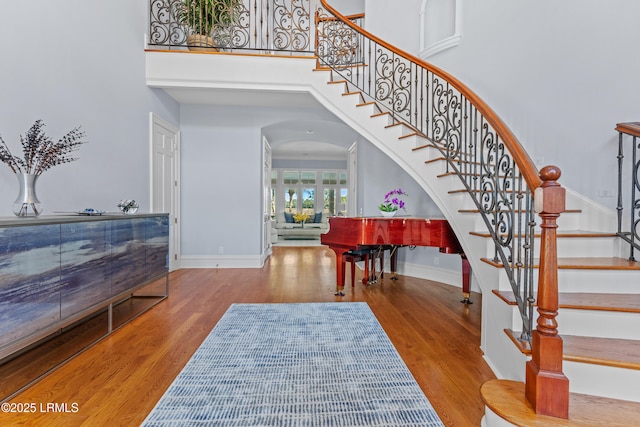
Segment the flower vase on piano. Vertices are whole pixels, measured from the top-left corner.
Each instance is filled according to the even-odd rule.
[[[399,209],[406,210],[404,201],[398,197],[403,196],[409,195],[399,188],[391,191],[386,194],[383,202],[378,207],[380,212],[383,217],[394,217],[397,213]]]

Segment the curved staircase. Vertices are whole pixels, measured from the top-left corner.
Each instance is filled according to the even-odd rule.
[[[511,147],[518,152],[513,156],[524,163],[523,178],[511,182],[533,184],[500,189],[501,198],[512,202],[511,211],[519,223],[509,230],[500,229],[495,223],[503,213],[500,206],[490,211],[479,205],[476,196],[484,190],[473,186],[480,176],[479,167],[483,164],[467,150],[471,143],[452,148],[451,141],[464,136],[469,141],[494,138],[496,151],[511,133],[498,119],[482,117],[465,131],[450,133],[461,120],[474,120],[479,111],[473,106],[484,103],[469,93],[465,103],[450,104],[448,95],[459,82],[442,72],[437,77],[442,80],[443,106],[441,117],[448,121],[446,132],[423,129],[415,119],[419,114],[396,109],[393,100],[364,89],[373,67],[357,51],[337,43],[318,47],[318,59],[261,57],[225,55],[195,55],[178,52],[147,52],[147,84],[152,87],[231,88],[250,90],[307,91],[323,105],[409,172],[435,202],[456,233],[472,266],[474,284],[483,292],[482,345],[486,360],[499,379],[485,384],[481,390],[487,409],[483,425],[637,425],[640,409],[640,263],[626,260],[623,242],[616,236],[616,214],[567,189],[566,206],[557,221],[558,332],[563,339],[562,373],[570,380],[569,419],[537,415],[525,397],[525,365],[531,357],[529,319],[536,317],[536,290],[524,298],[514,290],[514,276],[525,275],[524,283],[538,283],[539,251],[546,243],[540,241],[541,227],[537,218],[530,234],[528,223],[522,224],[523,212],[533,208],[527,204],[542,181],[520,144]],[[345,25],[335,34],[363,45],[367,35],[321,1],[332,17],[324,21],[316,16],[316,25]],[[521,258],[530,264],[526,274],[520,264],[520,247],[510,246],[510,240],[528,237],[523,250],[532,250],[534,256]],[[512,178],[513,171],[497,169],[489,173],[496,182]],[[323,55],[335,47],[336,63],[323,62]],[[260,60],[262,73],[255,73],[247,61]],[[436,92],[422,91],[427,99]],[[498,242],[505,240],[505,248],[498,248]]]
[[[494,382],[482,389],[488,405],[515,424],[549,426],[554,419],[561,425],[572,425],[572,418],[580,425],[634,425],[635,421],[631,414],[640,411],[640,321],[640,295],[638,285],[640,262],[629,261],[619,255],[622,250],[614,229],[616,225],[613,212],[608,214],[580,197],[570,193],[567,204],[571,207],[562,214],[558,232],[559,331],[564,341],[564,372],[570,380],[572,395],[570,406],[575,406],[583,416],[570,412],[570,421],[541,416],[539,422],[526,402],[523,383],[506,380]],[[367,136],[390,156],[410,172],[437,204],[454,228],[472,264],[474,276],[483,291],[483,345],[488,361],[499,377],[523,380],[525,360],[532,354],[528,342],[519,339],[521,322],[513,293],[500,263],[492,260],[493,245],[490,234],[483,230],[483,223],[456,175],[446,171],[446,161],[431,142],[410,127],[397,121],[344,80],[334,78],[332,70],[321,70],[327,73],[328,97],[341,98],[341,112],[368,130]],[[518,399],[523,408],[529,408],[522,417],[530,421],[519,421],[505,413],[511,406],[504,409],[492,402],[502,402],[505,396]],[[581,226],[596,221],[593,231],[580,230]],[[603,419],[585,407],[602,413]]]

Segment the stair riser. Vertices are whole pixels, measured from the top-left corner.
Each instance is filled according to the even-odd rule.
[[[612,257],[616,251],[616,238],[597,238],[599,239],[571,237],[572,238],[558,238],[557,243],[558,257]],[[488,258],[493,257],[494,251],[494,245],[492,239],[485,237],[486,243],[486,253],[484,256]],[[535,257],[538,258],[540,249],[540,239],[536,238],[534,242]]]
[[[563,361],[563,373],[570,379],[570,392],[601,396],[630,401],[640,402],[640,370],[636,370],[581,363],[569,361]],[[629,425],[637,425],[638,419],[631,421]]]
[[[560,268],[558,271],[558,280],[559,292],[611,293],[638,293],[638,271],[620,270],[576,269],[566,269]],[[505,272],[496,268],[499,272],[499,279],[497,284],[499,290],[512,290]],[[538,279],[538,269],[534,270],[534,282],[537,283]]]
[[[573,335],[640,340],[640,329],[637,324],[640,313],[616,312],[597,310],[560,309],[557,319],[559,326],[559,330],[560,334]]]
[[[357,106],[354,112],[354,117],[358,117],[358,120],[368,120],[371,122],[372,126],[384,128],[392,123],[392,119],[390,115],[386,114],[380,114],[379,109],[375,107],[375,105],[371,104],[369,105],[363,105]]]
[[[581,310],[560,308],[556,319],[558,323],[558,332],[562,335],[591,336],[595,337],[640,340],[640,329],[636,324],[639,313],[611,312],[596,310]],[[522,324],[518,310],[515,306],[511,306],[513,310],[512,315],[512,324],[510,328],[513,330],[522,330]],[[534,315],[537,319],[537,312],[534,311]]]

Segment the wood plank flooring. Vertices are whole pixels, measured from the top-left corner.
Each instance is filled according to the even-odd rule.
[[[344,297],[335,297],[334,253],[325,247],[275,247],[274,252],[262,269],[183,269],[170,274],[169,297],[142,315],[76,357],[11,400],[15,408],[35,408],[31,413],[0,412],[0,426],[135,426],[141,423],[231,303],[279,303],[337,301],[362,301],[367,302],[446,426],[479,426],[485,407],[479,392],[482,383],[495,377],[483,359],[480,347],[481,296],[473,293],[473,305],[460,304],[461,289],[434,282],[402,276],[395,282],[387,278],[368,288],[358,283],[353,291],[348,286]],[[339,334],[350,324],[335,324],[335,333]],[[340,361],[336,360],[336,369],[340,369]]]

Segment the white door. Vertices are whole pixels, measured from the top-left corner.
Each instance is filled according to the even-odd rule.
[[[355,142],[349,147],[348,164],[348,186],[349,186],[347,202],[347,216],[353,217],[357,215],[356,211],[357,207],[357,142]]]
[[[151,112],[151,212],[169,212],[169,271],[179,268],[180,247],[179,242],[180,229],[179,204],[179,130]]]
[[[263,256],[268,255],[271,250],[271,233],[272,229],[271,222],[271,181],[272,159],[271,148],[266,138],[263,137],[263,222],[262,226],[263,230],[262,244],[263,252]]]

